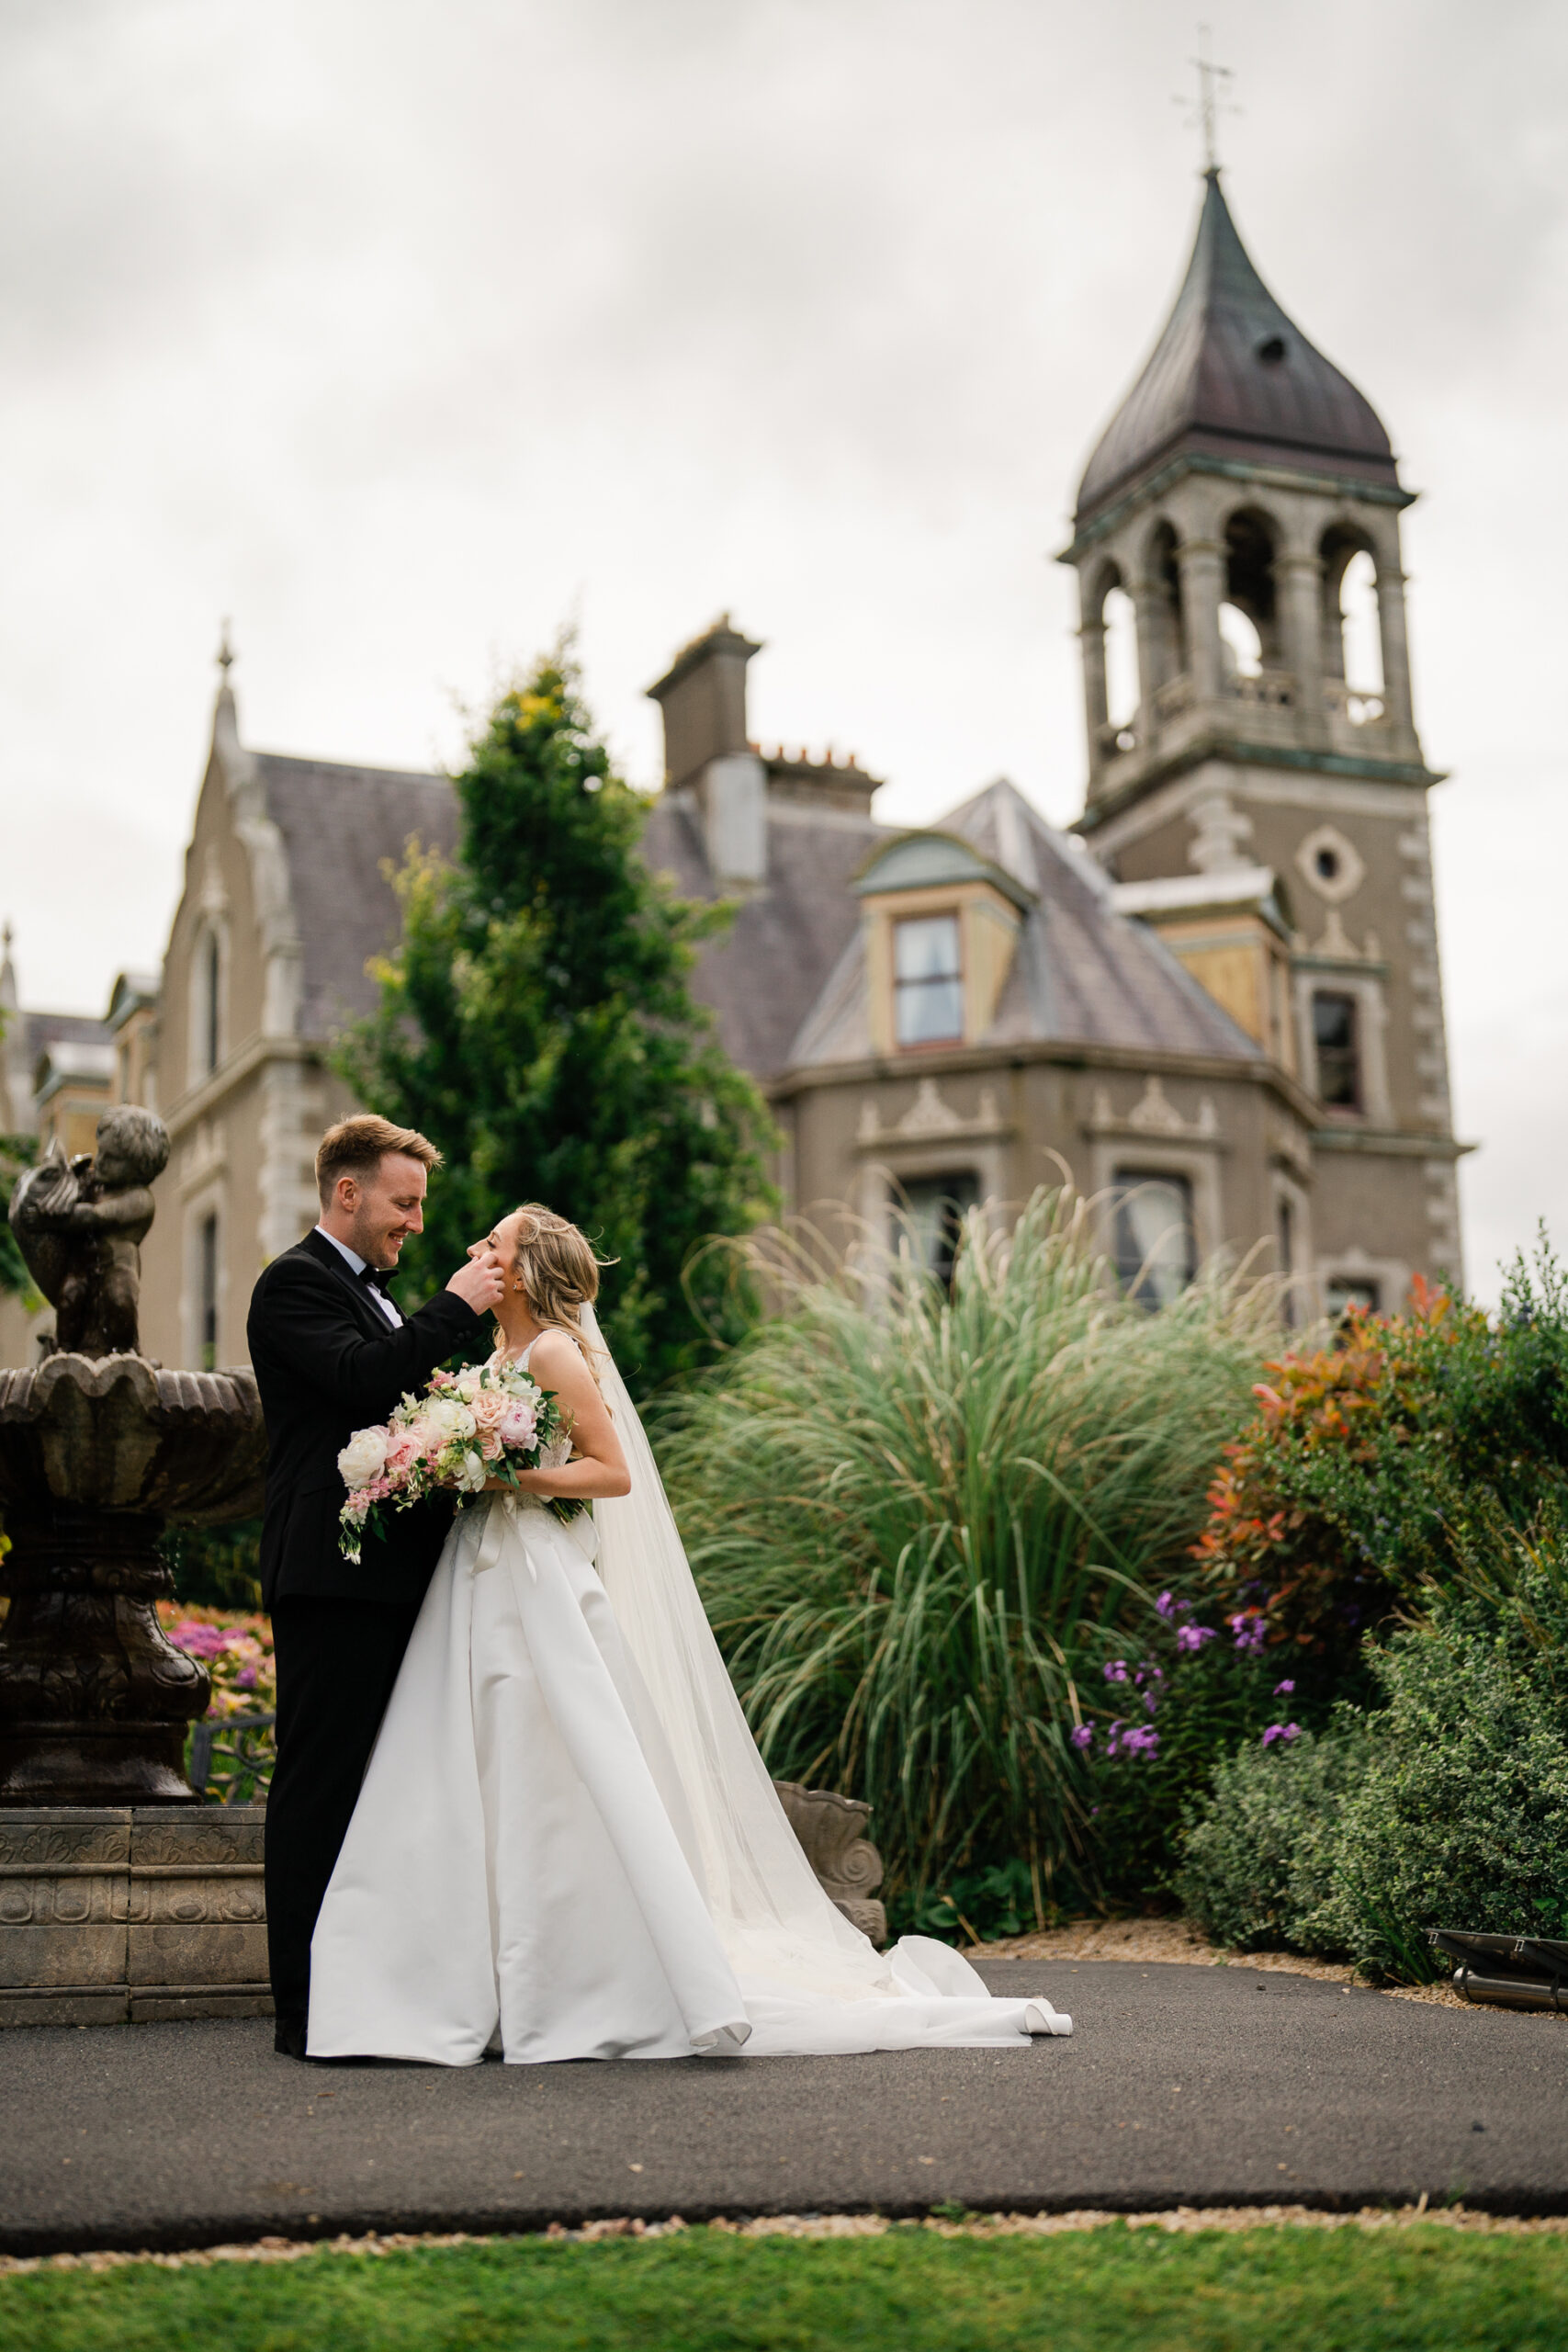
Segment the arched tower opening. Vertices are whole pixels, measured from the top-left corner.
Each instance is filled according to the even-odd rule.
[[[1338,522],[1325,532],[1319,549],[1322,571],[1321,649],[1325,696],[1329,708],[1359,726],[1383,718],[1386,707],[1383,638],[1383,602],[1376,553],[1367,534],[1350,523]]]
[[[1264,671],[1280,669],[1279,601],[1275,565],[1278,535],[1270,520],[1259,510],[1248,508],[1234,514],[1225,526],[1224,586],[1219,619],[1224,662],[1228,681],[1260,677]]]

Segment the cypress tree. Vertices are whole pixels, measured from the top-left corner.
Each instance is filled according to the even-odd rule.
[[[537,1199],[575,1221],[616,1265],[605,1279],[602,1321],[629,1385],[644,1393],[705,1360],[717,1337],[734,1336],[746,1309],[725,1273],[729,1253],[703,1252],[704,1241],[742,1232],[774,1204],[763,1163],[773,1129],[754,1082],[728,1061],[688,982],[698,947],[729,920],[729,910],[681,899],[646,868],[637,851],[648,806],[615,772],[580,695],[576,668],[564,643],[495,705],[456,782],[461,820],[455,864],[412,842],[396,883],[405,924],[398,952],[374,967],[379,1003],[341,1043],[335,1061],[367,1105],[431,1136],[446,1158],[427,1201],[425,1235],[405,1248],[404,1261],[424,1294],[443,1281],[465,1248],[524,1199]]]

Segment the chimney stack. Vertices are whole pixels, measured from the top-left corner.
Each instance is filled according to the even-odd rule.
[[[761,882],[766,873],[766,772],[749,742],[746,709],[746,668],[761,647],[733,628],[726,613],[707,631],[682,649],[665,674],[647,691],[661,707],[665,734],[666,790],[694,790],[703,814],[708,861],[716,883]]]

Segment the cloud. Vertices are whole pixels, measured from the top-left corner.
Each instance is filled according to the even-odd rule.
[[[0,442],[8,452],[0,599],[0,908],[14,913],[28,995],[96,1010],[116,967],[158,952],[199,775],[218,618],[235,616],[243,725],[254,742],[417,766],[458,750],[453,693],[471,698],[578,609],[590,695],[635,775],[657,774],[658,728],[641,692],[674,646],[725,605],[770,646],[752,670],[760,732],[854,749],[891,782],[886,814],[924,818],[1004,769],[1059,820],[1080,805],[1083,761],[1070,579],[1054,562],[1087,451],[1152,341],[1184,263],[1195,200],[1193,137],[1170,96],[1188,84],[1189,26],[1164,0],[20,0],[0,17]],[[1548,1138],[1520,1106],[1562,1035],[1550,975],[1530,978],[1544,1024],[1502,1096],[1519,866],[1531,907],[1568,845],[1551,689],[1565,613],[1552,528],[1568,323],[1555,295],[1568,260],[1568,16],[1520,0],[1477,19],[1459,0],[1327,0],[1312,10],[1220,9],[1213,30],[1246,110],[1223,123],[1229,189],[1244,235],[1286,307],[1374,400],[1424,496],[1408,525],[1416,695],[1429,756],[1456,772],[1437,817],[1461,1118],[1489,1138],[1467,1182],[1491,1232],[1529,1223]],[[117,846],[90,888],[39,849],[39,809]]]

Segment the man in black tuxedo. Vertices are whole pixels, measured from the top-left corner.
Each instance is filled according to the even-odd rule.
[[[408,1235],[421,1232],[427,1178],[441,1156],[423,1136],[371,1115],[344,1121],[324,1137],[315,1159],[322,1217],[314,1230],[265,1269],[254,1292],[246,1328],[270,1444],[261,1555],[264,1604],[272,1615],[277,1678],[277,1757],[267,1804],[265,1871],[276,2049],[305,2057],[311,1935],[413,1623],[452,1517],[452,1498],[435,1496],[389,1518],[382,1536],[366,1532],[360,1564],[350,1564],[339,1549],[339,1514],[346,1494],[335,1458],[355,1429],[386,1421],[400,1399],[455,1352],[483,1347],[486,1318],[502,1296],[502,1276],[492,1251],[477,1252],[434,1298],[406,1320],[384,1289]]]

